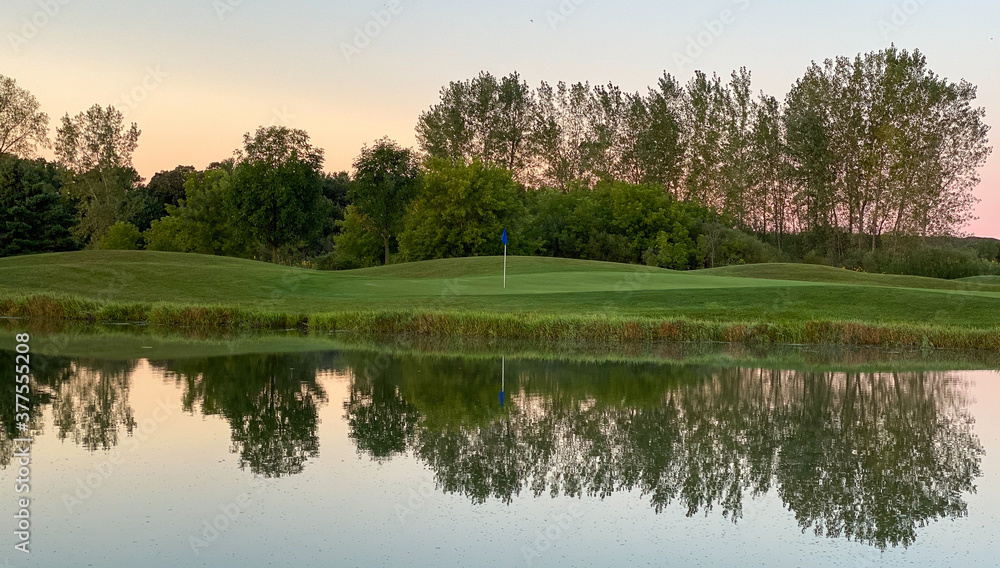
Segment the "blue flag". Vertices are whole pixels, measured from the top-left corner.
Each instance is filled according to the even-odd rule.
[[[508,234],[506,228],[505,228],[501,237],[501,241],[505,246],[508,245]]]

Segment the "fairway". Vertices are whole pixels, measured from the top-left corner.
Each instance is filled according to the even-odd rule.
[[[867,274],[832,268],[806,265],[761,265],[683,272],[618,264],[547,258],[509,258],[508,289],[502,289],[502,258],[486,257],[442,260],[340,272],[324,272],[223,257],[139,251],[85,251],[0,259],[0,296],[7,298],[36,294],[74,297],[110,302],[164,303],[188,306],[232,306],[295,313],[393,309],[431,312],[623,316],[653,318],[684,318],[720,322],[771,322],[842,321],[872,324],[920,324],[994,330],[1000,310],[1000,284]]]

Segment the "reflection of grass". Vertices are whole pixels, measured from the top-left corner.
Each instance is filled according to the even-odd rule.
[[[0,349],[14,348],[13,331],[31,331],[33,351],[42,354],[121,360],[144,358],[153,360],[184,359],[257,353],[304,353],[336,350],[417,357],[441,357],[496,361],[504,355],[509,361],[522,360],[591,363],[632,363],[677,364],[723,367],[735,366],[812,371],[854,371],[859,372],[1000,369],[1000,354],[984,351],[891,349],[839,346],[787,346],[678,342],[613,342],[582,340],[523,340],[476,338],[455,338],[408,334],[391,336],[351,333],[253,332],[225,332],[141,326],[87,326],[63,322],[30,322],[6,320],[0,327],[8,329],[8,333],[0,333]]]
[[[823,267],[799,265],[765,265],[683,273],[625,265],[542,258],[511,258],[507,291],[499,285],[500,258],[453,259],[336,273],[311,271],[229,258],[131,251],[88,251],[0,259],[0,315],[74,319],[89,322],[141,321],[176,327],[339,330],[538,339],[681,340],[756,343],[818,343],[920,347],[970,348],[1000,350],[1000,334],[996,314],[1000,312],[1000,286],[984,283],[863,274]]]

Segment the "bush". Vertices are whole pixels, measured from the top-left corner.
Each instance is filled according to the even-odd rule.
[[[373,231],[367,225],[365,216],[355,206],[351,205],[346,208],[345,219],[340,224],[340,233],[334,239],[334,251],[320,257],[315,262],[317,268],[324,270],[343,270],[377,266],[381,264],[384,246],[384,241]]]
[[[816,265],[827,266],[831,264],[829,259],[819,253],[815,250],[811,250],[805,254],[802,260],[803,263]]]
[[[174,216],[169,216],[152,222],[151,227],[143,235],[147,250],[170,252],[191,252],[192,248],[188,243],[188,229],[184,219]]]
[[[701,258],[707,267],[718,267],[731,265],[756,264],[781,261],[784,257],[776,247],[765,243],[753,236],[738,230],[714,222],[705,224],[703,232],[698,241]]]
[[[400,252],[406,259],[412,261],[502,254],[503,248],[500,238],[502,231],[523,215],[524,207],[520,186],[515,182],[510,171],[478,162],[468,165],[435,159],[429,165],[422,190],[410,206],[404,221],[404,229],[399,238]]]
[[[981,259],[975,250],[958,248],[947,246],[919,246],[909,250],[895,252],[887,251],[875,251],[866,255],[863,262],[864,269],[869,272],[878,272],[894,274],[903,274],[948,279],[953,279],[992,274],[1000,274],[997,264]]]
[[[541,190],[528,196],[529,218],[525,241],[532,248],[528,254],[649,265],[680,269],[701,268],[703,256],[698,246],[704,220],[711,215],[706,208],[691,203],[678,201],[661,186],[601,181],[593,190],[582,188],[563,193],[553,190]]]
[[[119,221],[110,227],[100,241],[100,248],[106,250],[138,250],[141,238],[141,234],[137,228],[130,223]]]

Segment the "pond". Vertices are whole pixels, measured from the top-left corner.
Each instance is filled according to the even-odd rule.
[[[31,341],[30,493],[16,493],[23,434],[17,431],[13,388],[5,388],[0,456],[9,532],[17,530],[18,499],[30,495],[30,555],[13,549],[19,537],[12,535],[0,559],[10,566],[213,567],[280,566],[997,566],[1000,496],[1000,374],[987,370],[950,370],[947,364],[837,362],[761,364],[764,359],[601,357],[497,349],[431,350],[365,347],[269,349],[179,349],[128,335]],[[3,351],[4,381],[13,386],[13,348]]]

